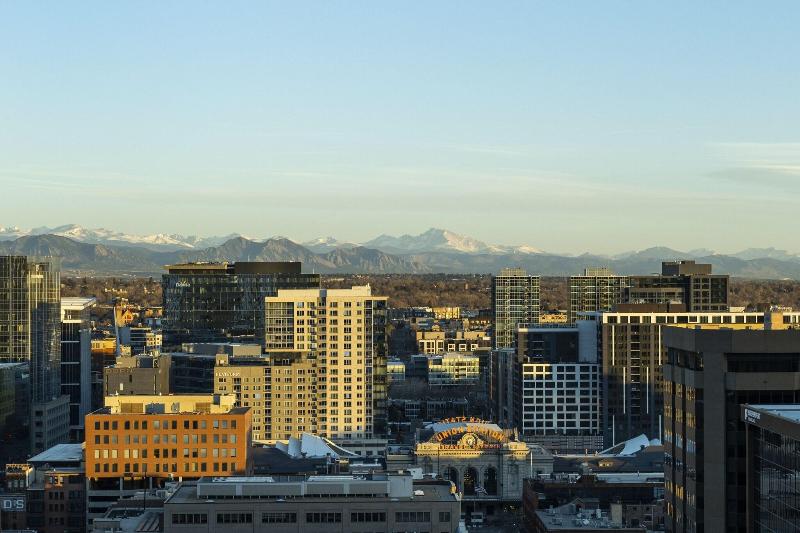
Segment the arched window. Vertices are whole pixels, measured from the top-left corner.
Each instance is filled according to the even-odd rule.
[[[484,478],[483,487],[488,495],[497,495],[497,472],[496,468],[492,467],[487,467],[484,472]]]
[[[464,495],[476,495],[476,486],[479,481],[477,470],[474,467],[470,467],[465,470],[464,475],[464,484],[463,491]]]
[[[456,490],[459,490],[459,477],[458,472],[455,468],[451,467],[446,467],[442,474],[443,479],[448,480],[454,483]]]

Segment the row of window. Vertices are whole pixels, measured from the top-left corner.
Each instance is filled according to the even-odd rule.
[[[151,451],[154,458],[176,458],[181,454],[177,448],[167,449],[156,448]],[[148,459],[148,449],[126,449],[122,449],[122,458],[126,459],[130,458],[137,459],[139,458]],[[115,459],[120,458],[119,450],[115,449],[94,449],[94,459],[106,459],[110,458]],[[204,458],[208,457],[208,449],[204,448],[182,448],[182,457]],[[211,451],[211,457],[237,457],[237,448],[213,448]]]
[[[216,514],[216,523],[221,524],[248,524],[253,523],[253,513],[224,512]],[[180,525],[193,524],[208,524],[208,513],[174,513],[171,519],[171,523]],[[261,522],[269,524],[284,523],[297,523],[298,515],[293,512],[264,512],[261,516]],[[306,523],[342,523],[342,512],[315,512],[306,514]],[[387,521],[387,516],[385,512],[351,512],[350,521],[354,523],[369,522],[379,522],[383,523]],[[395,513],[395,521],[400,522],[430,522],[431,512],[407,511]],[[450,512],[439,512],[439,522],[450,522],[451,516]]]
[[[166,434],[160,435],[156,434],[151,436],[151,443],[156,444],[166,444],[170,443],[177,444],[179,439],[177,434]],[[208,442],[208,434],[184,434],[181,439],[184,444],[194,443],[195,444],[204,444]],[[148,444],[148,435],[134,435],[126,434],[122,436],[123,444]],[[216,433],[212,435],[212,443],[216,444],[221,443],[225,444],[238,442],[236,434],[218,434]],[[105,435],[95,434],[94,441],[95,444],[119,444],[119,436],[115,434],[109,435]]]
[[[94,430],[114,431],[118,430],[119,426],[118,421],[94,421]],[[122,423],[123,429],[128,430],[132,429],[137,430],[148,430],[148,420],[140,421],[136,420],[132,421],[127,420]],[[171,429],[176,430],[178,427],[178,420],[153,420],[152,429]],[[183,420],[183,429],[207,429],[207,420]],[[235,429],[237,426],[237,420],[212,420],[212,429],[226,429],[229,427]]]
[[[94,473],[117,473],[126,474],[143,472],[144,473],[148,471],[146,462],[141,464],[137,463],[126,463],[121,470],[120,463],[115,462],[113,463],[95,463],[94,468]],[[228,463],[226,462],[210,464],[206,462],[193,462],[191,463],[183,463],[183,472],[204,472],[208,471],[219,472],[235,472],[237,467],[235,462]],[[155,473],[178,473],[178,463],[162,463],[164,464],[156,463],[153,465]],[[154,472],[152,467],[149,472]]]

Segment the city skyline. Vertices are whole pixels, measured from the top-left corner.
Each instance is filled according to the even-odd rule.
[[[795,242],[790,224],[773,224],[765,235],[764,220],[790,220],[800,197],[800,144],[794,126],[800,117],[793,93],[798,81],[797,4],[778,1],[768,10],[756,4],[584,5],[511,4],[503,7],[445,3],[400,9],[364,4],[340,6],[237,3],[224,9],[177,2],[144,12],[131,4],[77,6],[52,3],[3,5],[0,20],[0,66],[9,81],[0,87],[4,128],[0,131],[0,179],[7,193],[6,222],[26,227],[74,222],[90,227],[105,226],[131,233],[225,234],[286,235],[305,240],[320,236],[316,228],[324,221],[325,233],[360,242],[381,234],[419,233],[430,227],[446,227],[488,242],[531,245],[547,251],[611,253],[663,244],[678,249],[772,247],[792,250]],[[606,243],[602,232],[626,236],[623,243]]]

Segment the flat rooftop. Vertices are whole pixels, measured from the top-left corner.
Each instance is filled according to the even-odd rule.
[[[83,458],[83,444],[79,443],[75,444],[67,443],[62,444],[58,444],[32,457],[27,461],[30,463],[47,463],[70,462],[80,462]]]
[[[746,424],[758,427],[796,440],[800,440],[800,404],[746,404],[741,407],[741,418]]]
[[[96,297],[61,297],[61,304],[62,308],[80,309],[84,309],[91,306],[96,304]]]
[[[423,501],[453,501],[459,497],[451,489],[451,484],[442,480],[413,482],[410,474],[397,474],[373,473],[375,474],[355,475],[268,476],[202,478],[196,481],[182,483],[168,499],[166,504],[195,504],[206,505],[209,500],[221,499],[226,505],[239,504],[252,506],[254,499],[274,503],[306,501],[321,502],[351,502],[360,495],[371,501],[381,500],[400,501],[418,500]],[[397,484],[390,479],[394,476],[398,476]]]
[[[757,404],[748,406],[752,408],[768,412],[774,416],[782,418],[796,423],[800,423],[800,404]]]

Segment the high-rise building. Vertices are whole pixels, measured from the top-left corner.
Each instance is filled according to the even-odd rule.
[[[386,432],[387,392],[386,297],[373,295],[368,285],[345,289],[279,290],[277,295],[266,297],[263,343],[266,352],[308,352],[316,359],[317,373],[317,433],[324,437],[341,440],[367,439],[384,436]],[[273,409],[272,417],[285,417],[286,413],[277,414]]]
[[[554,324],[546,326],[519,326],[517,348],[513,363],[513,416],[514,426],[525,440],[532,440],[554,451],[569,453],[601,450],[603,441],[600,423],[600,367],[598,361],[596,323],[588,321],[580,321],[572,325]]]
[[[800,403],[800,330],[746,330],[720,329],[716,330],[668,327],[663,333],[667,356],[664,372],[664,421],[666,525],[669,532],[706,532],[745,533],[747,529],[747,443],[745,425],[741,415],[741,406],[745,404],[771,404]],[[774,487],[786,497],[794,497],[783,487]],[[797,449],[789,451],[796,465]],[[765,531],[791,531],[779,528]]]
[[[32,377],[31,395],[34,402],[46,402],[60,396],[60,336],[60,273],[58,260],[54,258],[41,258],[18,256],[0,256],[0,301],[8,311],[0,316],[0,362],[30,362]]]
[[[278,289],[319,289],[320,277],[316,274],[302,274],[300,262],[224,262],[220,263],[194,263],[170,265],[162,279],[164,309],[163,324],[163,343],[165,348],[178,349],[183,342],[255,342],[255,336],[262,328],[264,313],[264,297],[277,295]]]
[[[765,313],[699,312],[684,312],[684,305],[620,304],[617,312],[601,313],[594,316],[598,321],[600,353],[602,376],[603,428],[607,447],[637,436],[643,433],[652,438],[661,438],[663,406],[663,365],[666,360],[666,350],[663,343],[663,331],[666,326],[712,329],[763,329],[765,321]],[[781,327],[790,327],[800,322],[800,312],[783,312],[780,317]],[[672,310],[676,307],[682,311],[676,312]]]
[[[30,374],[28,362],[19,362],[17,363],[0,363],[0,433],[3,443],[0,447],[0,465],[23,461],[30,456],[30,441],[29,437],[30,427]]]
[[[800,463],[800,404],[784,404],[770,405],[748,404],[741,407],[741,417],[746,426],[747,508],[747,533],[787,531],[796,531],[800,522]]]
[[[30,437],[31,453],[37,453],[58,443],[67,441],[69,434],[69,399],[61,395],[61,354],[60,265],[58,260],[50,257],[42,258],[18,256],[0,256],[0,306],[7,311],[0,314],[0,363],[28,362],[30,366],[30,402],[31,410]]]
[[[515,362],[517,358],[516,351],[511,347],[492,351],[490,357],[489,374],[489,394],[492,418],[503,428],[514,428],[518,422],[515,418],[514,384]]]
[[[96,304],[95,298],[63,297],[61,301],[61,372],[60,381],[62,394],[69,397],[69,411],[70,437],[73,442],[83,442],[84,417],[91,411],[91,335],[90,309]]]
[[[232,357],[226,354],[217,355],[214,371],[214,392],[218,394],[235,394],[236,405],[250,407],[252,412],[253,440],[277,440],[300,437],[302,433],[317,433],[317,362],[310,352],[273,352],[264,355]]]
[[[616,305],[625,301],[626,293],[628,286],[628,277],[615,275],[608,267],[585,268],[583,275],[570,277],[570,304],[568,322],[573,322],[578,319],[578,313],[589,312],[612,311]]]
[[[663,262],[661,275],[629,276],[629,286],[626,290],[626,302],[633,303],[666,304],[675,303],[684,304],[687,311],[694,312],[717,311],[727,311],[729,307],[728,293],[729,275],[712,275],[712,264],[699,264],[692,260]]]
[[[516,329],[519,324],[534,324],[539,322],[540,308],[540,277],[527,275],[524,270],[515,268],[507,268],[501,270],[500,274],[492,278],[492,300],[494,323],[493,339],[495,349],[512,348],[516,337]]]

